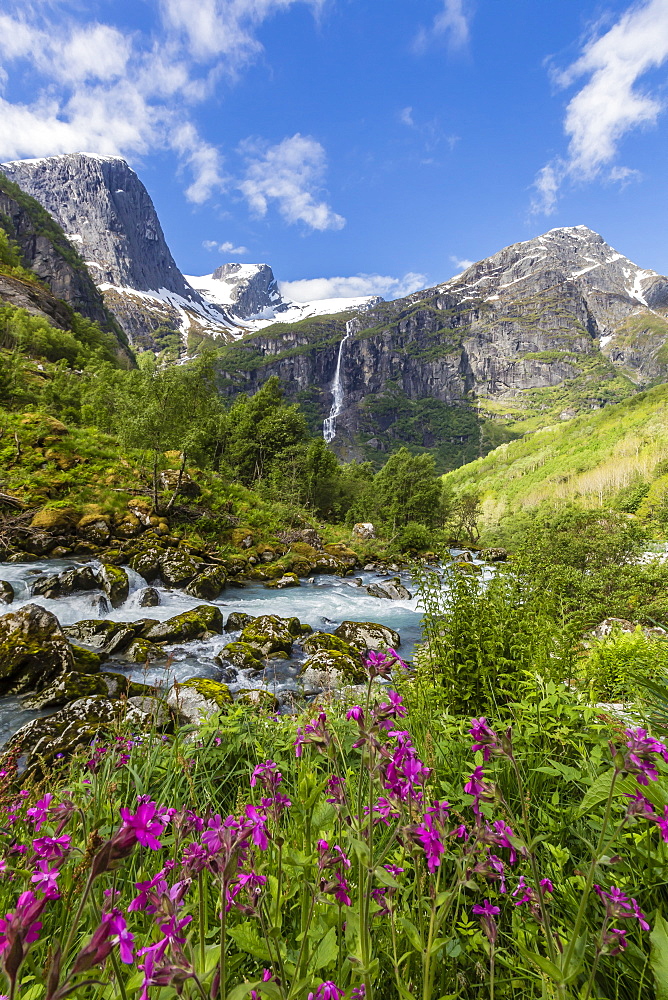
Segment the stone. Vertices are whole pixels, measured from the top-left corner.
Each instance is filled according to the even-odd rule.
[[[171,493],[178,488],[179,495],[191,497],[196,497],[200,495],[201,490],[197,483],[195,483],[189,474],[185,472],[182,472],[179,484],[179,470],[166,469],[162,471],[159,476],[159,481],[162,489]]]
[[[151,725],[160,730],[164,730],[171,725],[171,720],[170,713],[165,700],[153,696],[142,694],[144,695],[134,695],[128,698],[127,703],[144,714]]]
[[[379,623],[344,621],[335,629],[334,634],[363,652],[368,649],[377,650],[384,650],[388,648],[398,648],[401,642],[399,633],[392,629]]]
[[[58,574],[39,579],[32,584],[32,594],[44,596],[48,598],[57,598],[78,591],[86,591],[96,589],[98,582],[92,568],[88,566],[76,567]]]
[[[508,553],[506,549],[499,547],[493,547],[491,548],[483,549],[481,553],[482,557],[489,562],[503,562],[507,561]]]
[[[143,633],[143,637],[152,642],[170,642],[187,641],[197,638],[205,632],[212,632],[218,634],[223,633],[223,616],[219,608],[211,605],[200,605],[193,609],[171,618],[165,622],[155,624]]]
[[[103,590],[109,599],[113,607],[118,607],[126,601],[129,593],[129,581],[126,571],[119,567],[106,563],[97,571],[97,578]]]
[[[30,524],[31,528],[53,533],[70,533],[74,528],[78,518],[75,512],[72,508],[59,508],[55,509],[43,508],[36,513],[33,517]]]
[[[232,543],[236,548],[244,550],[251,548],[254,542],[253,532],[246,528],[240,527],[233,529],[231,536]]]
[[[0,616],[0,695],[31,690],[40,691],[62,674],[74,669],[74,654],[56,617],[48,611],[35,604],[27,604],[17,611]]]
[[[264,711],[271,713],[277,712],[279,708],[279,703],[277,698],[269,691],[265,689],[239,689],[236,693],[234,699],[235,703],[256,707]]]
[[[21,698],[21,702],[24,708],[35,710],[42,710],[48,708],[57,708],[87,696],[107,695],[108,690],[104,680],[99,675],[70,672],[62,675],[38,693],[28,693]]]
[[[197,574],[201,563],[193,559],[187,552],[180,550],[165,552],[160,561],[160,569],[161,575],[166,585],[175,587],[190,582]]]
[[[307,528],[288,531],[281,533],[280,537],[281,541],[289,545],[293,551],[297,551],[295,545],[301,543],[316,551],[322,551],[323,547],[323,543],[321,538],[315,529]]]
[[[104,681],[107,691],[108,696],[112,698],[151,695],[155,694],[156,689],[152,686],[133,681],[125,674],[114,672],[102,672],[99,676]]]
[[[226,661],[232,664],[236,668],[244,670],[262,670],[264,666],[262,661],[263,657],[263,653],[261,649],[256,646],[246,642],[234,642],[226,645],[216,659],[216,662]]]
[[[74,661],[74,669],[81,674],[95,674],[100,671],[102,659],[100,655],[91,650],[75,644],[71,644]]]
[[[95,648],[108,655],[120,652],[130,644],[144,624],[128,623],[118,623],[103,619],[93,619],[91,620],[84,620],[69,626],[65,626],[63,630],[68,637]]]
[[[154,643],[142,638],[138,638],[133,640],[124,652],[123,657],[133,663],[144,663],[162,658],[166,658],[166,654],[162,648]]]
[[[323,671],[329,674],[338,674],[341,680],[347,683],[355,684],[364,682],[367,678],[367,673],[362,664],[359,656],[349,655],[336,649],[319,649],[305,660],[299,674],[309,670]]]
[[[175,713],[181,722],[198,724],[207,718],[227,709],[232,702],[229,690],[225,684],[208,679],[196,678],[187,681],[183,684],[174,684],[167,696],[167,704]]]
[[[89,514],[81,518],[77,524],[77,534],[82,538],[97,545],[103,545],[107,543],[111,537],[110,518],[99,514]]]
[[[241,631],[245,627],[254,620],[253,617],[247,614],[239,612],[232,612],[227,619],[224,630],[227,632]]]
[[[352,531],[354,535],[363,540],[372,539],[376,537],[375,528],[371,522],[362,522],[354,524]]]
[[[241,641],[248,643],[259,648],[264,656],[273,652],[281,651],[290,654],[295,636],[300,635],[300,625],[298,619],[284,619],[274,615],[265,615],[256,618],[244,627],[241,634]],[[297,630],[295,630],[295,621]]]
[[[266,583],[263,585],[269,589],[282,589],[301,586],[300,581],[296,574],[292,572],[289,572],[274,580]]]
[[[221,567],[211,567],[198,574],[186,587],[186,593],[199,599],[208,600],[215,600],[224,588],[226,584],[226,575],[225,570]]]
[[[358,664],[360,668],[363,666],[363,657],[357,648],[336,635],[330,633],[316,631],[301,640],[302,649],[309,654],[313,654],[321,650],[336,651],[341,653],[350,657]]]
[[[139,725],[147,720],[145,714],[134,708],[128,713],[122,703],[99,695],[78,699],[47,718],[36,719],[19,729],[7,744],[7,750],[22,755],[25,759],[25,768],[22,774],[22,780],[43,778],[50,768],[69,758],[79,747],[87,746],[99,735],[112,729],[122,714],[126,719]]]
[[[143,526],[140,520],[129,511],[116,521],[114,528],[114,534],[119,537],[124,538],[129,538],[136,537],[142,533]]]
[[[393,600],[408,600],[412,599],[412,595],[402,584],[399,577],[395,577],[391,580],[378,582],[367,586],[366,591],[369,595],[377,598]]]
[[[0,580],[0,604],[10,604],[14,601],[15,593],[13,587],[8,581]]]
[[[155,588],[147,587],[138,592],[137,598],[137,602],[140,607],[152,607],[159,606],[161,602],[160,594]]]
[[[156,546],[150,546],[139,553],[131,559],[130,566],[148,582],[152,582],[159,577],[161,570],[161,563],[162,559],[165,554],[165,550]]]
[[[57,538],[52,535],[45,532],[37,531],[28,537],[24,543],[26,548],[33,553],[37,555],[45,555],[52,551],[57,546]]]
[[[334,557],[337,561],[345,566],[354,567],[359,561],[356,553],[342,542],[328,544],[324,546],[325,552]]]

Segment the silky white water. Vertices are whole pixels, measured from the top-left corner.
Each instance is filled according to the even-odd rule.
[[[342,412],[344,397],[344,390],[341,376],[342,356],[345,342],[352,336],[355,331],[357,324],[355,320],[348,320],[346,324],[346,332],[340,343],[337,359],[337,363],[331,389],[333,400],[329,416],[325,420],[323,424],[323,436],[326,442],[330,443],[336,436],[336,418]]]

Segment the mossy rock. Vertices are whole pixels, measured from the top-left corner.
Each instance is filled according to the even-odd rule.
[[[152,686],[133,681],[128,675],[116,672],[106,671],[99,675],[104,682],[106,687],[106,692],[109,697],[114,698],[137,696],[150,696],[155,694],[156,689]]]
[[[482,572],[482,566],[466,561],[458,561],[454,564],[459,572],[471,575],[480,575]]]
[[[74,654],[56,617],[36,604],[27,604],[18,611],[0,616],[0,694],[15,693],[28,690],[41,691],[62,674],[69,672],[74,668]]]
[[[361,663],[361,658],[350,655],[335,649],[319,649],[305,660],[300,670],[300,676],[309,670],[323,671],[329,674],[338,674],[344,683],[351,684],[363,683],[367,678],[367,674]]]
[[[254,707],[271,714],[277,712],[279,708],[279,703],[277,698],[269,691],[265,689],[241,689],[235,693],[235,703]]]
[[[95,674],[99,672],[101,668],[101,657],[93,651],[71,643],[74,660],[74,669],[81,674]]]
[[[96,737],[113,729],[121,715],[130,723],[141,727],[146,719],[145,714],[136,709],[126,710],[122,702],[115,702],[103,696],[89,696],[74,701],[51,716],[34,720],[21,728],[11,739],[7,745],[7,750],[25,756],[25,769],[21,777],[24,782],[45,777],[53,766],[59,766],[80,748],[88,746]]]
[[[30,693],[24,696],[21,700],[23,706],[28,709],[39,710],[50,708],[57,708],[87,696],[106,696],[108,692],[107,686],[102,677],[96,674],[71,672],[61,676],[39,693]]]
[[[272,615],[264,615],[256,618],[244,628],[241,634],[242,641],[258,647],[264,655],[280,651],[290,654],[295,636],[301,634],[299,619],[285,619]]]
[[[248,572],[248,578],[253,581],[262,582],[268,581],[273,577],[270,571],[271,567],[264,567],[254,566]]]
[[[10,604],[14,601],[15,593],[13,587],[8,581],[0,580],[0,604]]]
[[[210,632],[218,634],[223,633],[223,616],[220,608],[210,605],[200,605],[193,609],[171,618],[165,622],[157,623],[143,633],[143,637],[152,642],[173,642],[193,640],[197,638],[205,632]]]
[[[120,652],[125,649],[146,625],[145,622],[139,623],[119,623],[110,621],[106,619],[89,619],[64,627],[63,631],[71,639],[100,650],[100,652],[109,655]]]
[[[229,632],[240,631],[254,620],[253,616],[240,612],[232,612],[227,619],[224,631]]]
[[[200,599],[209,600],[215,600],[224,588],[226,583],[226,575],[225,570],[221,567],[213,567],[207,569],[199,574],[190,582],[186,588],[186,593]]]
[[[34,529],[55,533],[69,533],[74,527],[78,519],[78,516],[73,508],[61,508],[57,509],[43,508],[34,515],[31,522],[30,527]]]
[[[188,583],[197,575],[201,565],[189,553],[179,550],[164,554],[160,561],[160,573],[166,585],[175,587]]]
[[[230,663],[238,669],[249,670],[259,670],[263,669],[263,653],[261,649],[256,646],[246,642],[241,641],[227,644],[216,659],[220,661],[224,660]]]
[[[162,648],[154,643],[142,638],[138,638],[133,640],[124,652],[123,657],[131,662],[138,663],[143,663],[162,658],[166,658],[166,654]]]
[[[359,560],[356,552],[341,542],[326,544],[323,551],[332,556],[338,561],[349,567],[353,567],[358,564]]]
[[[194,678],[182,684],[175,684],[170,690],[167,696],[167,704],[182,722],[198,724],[209,717],[227,709],[233,701],[226,684],[204,678]]]
[[[143,526],[140,520],[133,513],[126,513],[114,523],[114,535],[124,538],[130,538],[135,537],[141,534],[143,530]]]
[[[389,648],[398,648],[401,642],[399,634],[394,630],[379,623],[365,622],[344,621],[337,627],[334,634],[363,652],[368,649],[377,650],[383,650]]]
[[[322,552],[306,542],[294,542],[290,544],[290,551],[309,563],[314,563],[322,556]]]
[[[127,574],[122,568],[113,565],[109,563],[104,563],[97,573],[97,577],[103,590],[109,599],[113,607],[118,607],[126,601],[129,593],[129,582]]]
[[[245,573],[247,571],[248,565],[247,560],[240,556],[229,556],[225,558],[224,565],[228,574],[234,576]]]
[[[357,648],[339,637],[330,633],[320,632],[314,632],[302,640],[302,647],[309,655],[321,650],[336,651],[348,656],[354,660],[362,670],[363,666],[363,657]]]
[[[79,591],[88,591],[98,588],[98,580],[90,565],[81,567],[74,567],[59,574],[37,579],[32,585],[32,595],[42,595],[48,598],[56,598]]]
[[[297,587],[301,586],[298,576],[292,572],[287,572],[272,581],[265,583],[265,587],[269,589],[283,589]]]
[[[250,529],[243,527],[237,527],[232,530],[231,537],[232,544],[235,548],[244,550],[252,547],[254,543],[254,538],[253,533]]]
[[[151,545],[141,551],[130,560],[130,566],[148,582],[152,582],[160,576],[161,568],[161,561],[165,554],[165,550],[155,545]]]
[[[161,605],[161,599],[158,590],[152,587],[146,587],[137,594],[137,602],[140,607],[155,607]]]
[[[77,534],[84,539],[96,545],[103,545],[108,542],[111,537],[111,530],[110,526],[111,520],[111,516],[94,513],[83,516],[77,523]]]

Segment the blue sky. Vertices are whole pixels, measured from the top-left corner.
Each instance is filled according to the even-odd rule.
[[[668,200],[665,194],[668,0],[609,0],[268,0],[5,0],[0,18],[0,160],[81,150],[125,155],[151,192],[176,261],[185,273],[201,274],[228,260],[267,261],[296,298],[379,293],[388,298],[446,279],[471,261],[556,226],[586,224],[642,266],[668,273]]]

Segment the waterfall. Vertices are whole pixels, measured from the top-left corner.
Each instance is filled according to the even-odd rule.
[[[341,377],[341,368],[343,348],[345,343],[354,333],[359,326],[359,321],[355,319],[346,322],[346,332],[340,343],[334,377],[331,388],[333,399],[329,416],[323,422],[323,436],[326,442],[330,443],[336,436],[336,418],[340,413],[343,407],[344,392]]]

